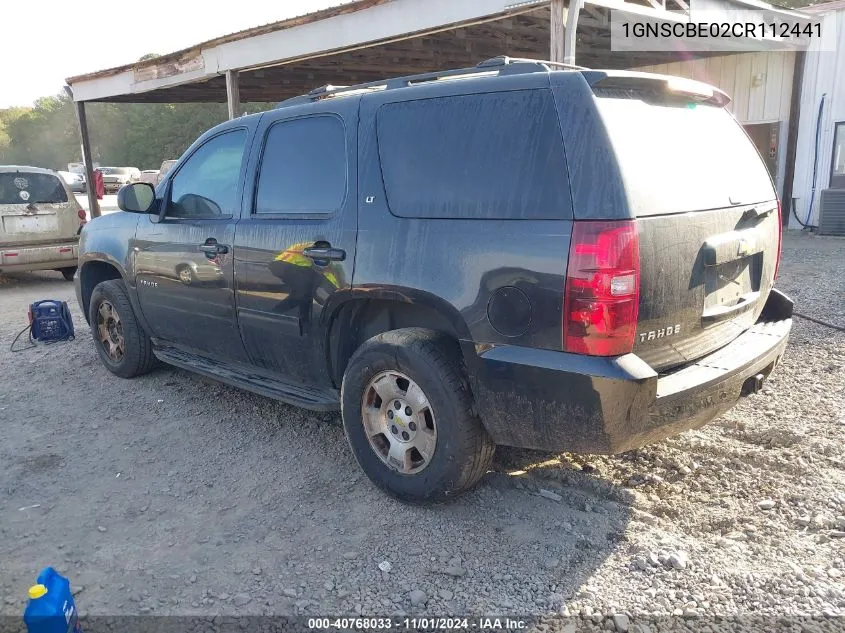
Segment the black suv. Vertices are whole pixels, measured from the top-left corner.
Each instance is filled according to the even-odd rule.
[[[362,469],[382,489],[405,500],[443,499],[469,488],[486,472],[496,444],[548,450],[599,453],[622,452],[708,422],[761,385],[783,355],[791,325],[792,302],[772,287],[777,274],[781,234],[780,209],[770,177],[752,142],[724,108],[729,97],[707,85],[667,76],[558,67],[546,62],[497,58],[473,68],[394,79],[351,87],[326,87],[284,102],[272,111],[227,121],[199,137],[156,189],[142,182],[120,189],[121,212],[91,221],[82,233],[77,291],[105,367],[126,379],[150,371],[157,359],[280,400],[315,410],[341,410],[347,438]]]

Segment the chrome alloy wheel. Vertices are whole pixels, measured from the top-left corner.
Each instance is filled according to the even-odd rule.
[[[106,353],[109,359],[116,363],[120,362],[123,358],[125,353],[125,341],[123,331],[123,325],[117,312],[109,301],[103,301],[99,307],[97,315],[97,326],[98,338]]]
[[[385,371],[376,375],[368,384],[363,393],[362,402],[362,420],[371,448],[387,466],[403,475],[417,474],[427,467],[433,457],[436,447],[437,434],[433,410],[426,396],[420,387],[406,375],[397,371]]]

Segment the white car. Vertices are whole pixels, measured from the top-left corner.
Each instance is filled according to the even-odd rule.
[[[154,170],[142,170],[140,178],[140,182],[145,182],[153,185],[154,186],[157,184],[159,176],[159,170],[152,169]]]
[[[9,165],[0,167],[0,272],[6,272],[53,269],[62,272],[66,280],[72,280],[77,267],[79,234],[87,219],[86,214],[67,185],[54,171],[35,167]]]
[[[154,185],[156,185],[164,179],[167,174],[179,160],[169,159],[164,161],[163,161],[160,167],[157,179]]]
[[[67,171],[58,171],[57,173],[70,188],[73,193],[84,193],[86,190],[86,180],[84,174]]]
[[[139,169],[134,167],[100,167],[103,177],[103,181],[106,192],[114,193],[124,185],[141,181],[141,173]]]

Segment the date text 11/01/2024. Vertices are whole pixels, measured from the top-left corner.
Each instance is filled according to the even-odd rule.
[[[311,630],[388,630],[392,629],[412,631],[423,630],[495,630],[512,631],[525,629],[528,623],[524,620],[516,618],[478,617],[474,618],[458,617],[412,617],[390,618],[369,617],[371,618],[309,618],[307,622],[307,628]]]

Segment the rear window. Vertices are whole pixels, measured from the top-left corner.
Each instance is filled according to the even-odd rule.
[[[19,172],[0,173],[0,204],[64,203],[68,201],[66,192],[59,178],[51,174]]]
[[[379,153],[389,207],[393,214],[402,217],[472,219],[568,219],[573,216],[560,126],[551,94],[549,90],[525,90],[438,98],[387,104],[379,109],[377,119]]]
[[[711,209],[772,200],[775,196],[768,172],[755,147],[740,126],[726,110],[716,106],[698,103],[678,104],[649,103],[636,97],[636,93],[627,97],[598,97],[596,101],[617,157],[634,215],[639,217]]]

